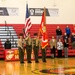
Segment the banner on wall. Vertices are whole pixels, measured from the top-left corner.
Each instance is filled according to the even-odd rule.
[[[19,60],[19,53],[17,48],[14,48],[10,49],[6,49],[5,52],[5,61],[14,61]],[[34,51],[32,49],[31,58],[33,61],[34,59]],[[25,49],[24,56],[24,60],[27,60],[27,54]],[[47,50],[46,52],[46,56],[50,56],[50,50]],[[42,56],[41,50],[39,50],[39,57]]]
[[[11,8],[7,7],[0,7],[0,16],[18,16],[19,10],[18,8],[13,8],[9,7]]]
[[[9,49],[5,50],[5,61],[10,61],[15,60],[19,60],[19,53],[17,48],[15,49]],[[27,58],[26,50],[25,49],[24,56],[24,60],[28,59]],[[33,51],[32,50],[31,58],[33,61],[34,57]]]
[[[59,16],[59,9],[57,8],[46,8],[46,16],[55,17]],[[44,12],[44,8],[29,8],[30,16],[42,16],[43,10]]]

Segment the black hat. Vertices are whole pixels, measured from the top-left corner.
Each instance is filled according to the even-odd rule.
[[[19,36],[23,36],[23,33],[20,33]]]
[[[37,36],[37,33],[34,33],[34,36]]]

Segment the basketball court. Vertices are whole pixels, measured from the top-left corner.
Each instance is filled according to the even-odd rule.
[[[27,63],[27,61],[24,62],[24,64],[20,64],[20,62],[18,61],[4,62],[6,61],[0,61],[0,75],[75,75],[75,58],[58,58],[50,59],[52,58],[47,58],[47,62],[42,62],[41,57],[39,60],[39,63],[35,63],[35,62],[33,59],[32,63]]]

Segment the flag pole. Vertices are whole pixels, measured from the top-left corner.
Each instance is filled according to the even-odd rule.
[[[48,39],[46,26],[46,8],[44,6],[44,8],[41,21],[39,32],[39,36],[41,32],[42,37],[41,38],[42,43],[41,44],[43,50],[48,44]]]
[[[44,6],[44,25],[46,25],[46,8]]]
[[[44,6],[44,12],[43,10],[44,18],[44,23],[43,23],[45,27],[46,23],[46,8]],[[40,37],[40,30],[39,28],[38,37]]]

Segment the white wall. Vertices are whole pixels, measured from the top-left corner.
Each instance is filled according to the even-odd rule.
[[[26,1],[27,1],[30,8],[44,8],[42,7],[51,8],[58,8],[59,10],[59,16],[57,17],[47,17],[47,21],[46,19],[48,25],[49,24],[75,24],[75,0],[0,0],[0,7],[18,7],[19,9],[19,16],[0,16],[0,22],[1,24],[4,23],[4,22],[6,19],[7,23],[12,24],[24,24],[25,18],[25,13],[26,5]],[[32,24],[40,24],[41,20],[41,17],[31,17],[31,20]],[[54,6],[55,3],[56,6]]]

